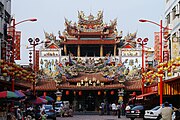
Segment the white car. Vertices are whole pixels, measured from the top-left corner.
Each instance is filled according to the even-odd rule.
[[[150,110],[145,110],[145,113],[144,118],[147,119],[157,119],[161,111],[162,106],[161,108],[161,106],[157,106],[152,109]]]
[[[144,118],[147,119],[157,119],[160,114],[162,107],[163,106],[157,106],[152,109],[150,110],[145,110],[145,113]],[[172,119],[173,120],[175,119],[175,112],[173,112]]]

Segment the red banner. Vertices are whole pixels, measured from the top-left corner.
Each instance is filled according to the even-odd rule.
[[[36,57],[35,62],[36,63],[35,66],[36,64],[35,69],[36,72],[39,71],[39,50],[36,50],[36,55],[35,59]]]
[[[21,35],[21,31],[16,31],[15,34],[14,49],[14,59],[16,60],[20,60],[20,43]]]
[[[159,43],[160,45],[159,40],[159,34],[160,36],[159,32],[154,32],[154,41],[155,39],[154,44],[154,58],[155,60],[159,60],[160,56],[159,58],[160,49],[160,47]]]

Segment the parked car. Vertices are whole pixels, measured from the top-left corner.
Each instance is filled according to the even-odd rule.
[[[43,110],[47,116],[47,118],[52,118],[50,119],[56,120],[56,113],[52,105],[43,105]]]
[[[130,120],[134,120],[136,118],[144,118],[145,111],[145,107],[142,105],[137,105],[128,111],[126,111],[126,117],[132,119]]]
[[[132,105],[127,105],[125,109],[125,112],[128,113],[129,113],[132,108],[136,106],[137,105],[130,104]]]
[[[157,119],[159,117],[161,110],[162,107],[161,106],[157,106],[155,107],[150,110],[145,110],[145,113],[144,118],[147,119]]]
[[[164,108],[164,105],[160,106],[157,106],[153,108],[150,110],[145,110],[145,113],[144,118],[147,119],[159,119],[160,113],[163,106]],[[175,119],[175,112],[173,112],[172,119],[173,120]],[[170,104],[170,107],[172,107],[172,104]]]

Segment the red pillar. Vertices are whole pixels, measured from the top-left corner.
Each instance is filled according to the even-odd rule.
[[[162,59],[162,50],[163,52],[162,47],[162,20],[160,20],[160,63],[163,62]],[[160,105],[162,105],[163,101],[163,84],[162,79],[163,79],[161,75],[160,77]]]

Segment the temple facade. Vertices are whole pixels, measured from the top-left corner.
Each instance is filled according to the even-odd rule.
[[[96,17],[91,14],[89,16],[85,16],[81,10],[78,14],[78,23],[73,23],[65,18],[65,24],[66,28],[63,32],[59,32],[59,39],[53,34],[45,33],[45,41],[51,41],[44,44],[39,50],[39,60],[38,64],[40,73],[47,76],[50,81],[50,79],[56,83],[51,91],[56,91],[57,90],[62,94],[56,99],[59,100],[68,101],[75,106],[75,110],[80,109],[77,107],[82,106],[84,110],[98,110],[101,102],[113,103],[124,102],[122,101],[128,102],[129,95],[134,91],[140,94],[142,84],[141,81],[142,52],[142,49],[136,41],[136,36],[137,32],[129,33],[122,39],[122,30],[119,35],[116,27],[117,23],[117,19],[115,19],[108,24],[104,23],[103,18],[103,12],[99,11]],[[50,91],[37,85],[36,89],[42,91]],[[152,57],[151,53],[154,52],[146,50],[147,52],[146,58],[150,55]],[[145,65],[149,65],[150,61],[146,59]]]

